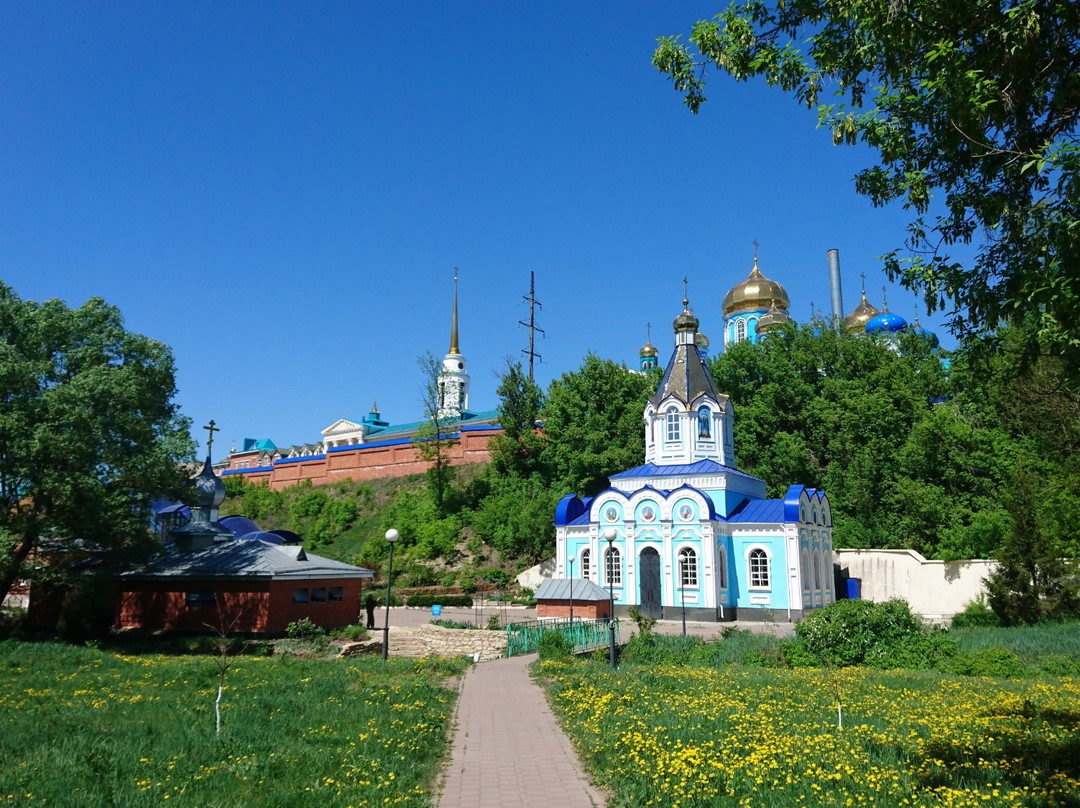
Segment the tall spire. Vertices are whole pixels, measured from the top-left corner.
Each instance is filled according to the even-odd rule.
[[[457,294],[458,278],[458,268],[455,264],[454,271],[454,290],[452,320],[452,324],[451,339],[449,353],[454,354],[459,354],[458,329],[458,298]]]

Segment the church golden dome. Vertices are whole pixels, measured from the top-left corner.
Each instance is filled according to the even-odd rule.
[[[869,303],[866,297],[865,288],[863,288],[860,303],[843,319],[843,326],[845,330],[850,333],[864,333],[867,322],[882,312]]]
[[[756,330],[759,335],[782,327],[784,324],[793,322],[793,319],[785,312],[779,309],[774,302],[768,312],[759,318],[756,325]]]
[[[650,340],[640,349],[639,356],[643,358],[646,357],[658,357],[658,349],[652,345],[651,340]]]
[[[729,290],[723,299],[722,308],[724,318],[741,311],[770,308],[774,305],[782,311],[786,311],[790,306],[789,296],[782,285],[767,278],[761,273],[755,256],[753,268],[746,279]]]

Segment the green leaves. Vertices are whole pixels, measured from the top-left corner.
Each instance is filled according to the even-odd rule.
[[[662,37],[652,60],[696,113],[705,99],[705,72],[715,67],[741,82],[757,75],[819,111],[819,121],[837,145],[864,142],[878,152],[879,162],[858,173],[855,188],[877,207],[899,198],[916,214],[909,224],[906,256],[894,252],[885,267],[890,277],[923,294],[929,305],[953,310],[949,326],[960,337],[984,336],[1002,325],[1039,324],[1026,330],[1026,355],[1049,354],[1064,358],[1073,388],[1080,384],[1080,170],[1078,131],[1080,111],[1080,5],[1062,0],[1023,0],[1005,9],[995,0],[951,4],[928,0],[910,0],[901,6],[869,0],[797,0],[769,3],[752,0],[731,5],[713,20],[695,23],[690,38],[695,55],[675,37]],[[838,103],[823,103],[819,96],[827,86]],[[971,245],[958,261],[951,253],[956,245]],[[1055,286],[1042,282],[1052,274],[1061,279]]]
[[[0,558],[0,594],[6,593],[25,556],[45,533],[63,541],[81,539],[102,547],[128,547],[148,539],[145,510],[154,497],[176,495],[188,481],[182,464],[193,455],[186,421],[175,406],[174,366],[170,350],[159,342],[125,331],[119,311],[96,297],[74,310],[56,299],[39,304],[23,300],[0,282],[0,528],[20,537],[20,542]]]

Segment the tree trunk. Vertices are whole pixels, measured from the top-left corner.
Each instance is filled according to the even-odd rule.
[[[23,536],[12,554],[0,567],[0,604],[7,597],[16,580],[23,571],[24,564],[35,544],[34,540],[28,536]]]

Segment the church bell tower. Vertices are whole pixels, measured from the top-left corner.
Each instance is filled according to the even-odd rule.
[[[468,410],[469,402],[469,386],[470,378],[465,368],[465,356],[460,352],[458,332],[458,267],[454,267],[454,289],[450,349],[444,357],[438,383],[439,399],[438,418],[443,419],[459,419],[464,411]]]

